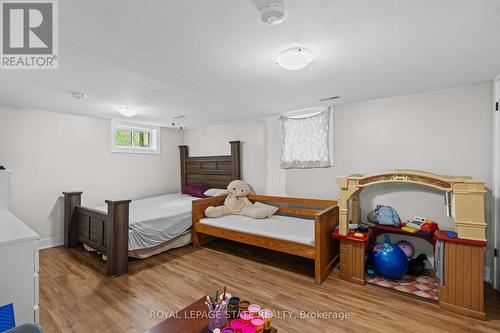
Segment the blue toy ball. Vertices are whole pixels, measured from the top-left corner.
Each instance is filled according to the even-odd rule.
[[[385,278],[397,280],[402,278],[406,273],[408,269],[408,259],[404,252],[395,244],[391,243],[388,236],[386,234],[385,242],[376,244],[373,249],[372,256],[373,254],[373,261],[377,274]]]

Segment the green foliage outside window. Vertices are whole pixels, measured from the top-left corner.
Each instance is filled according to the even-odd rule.
[[[146,132],[134,132],[133,135],[133,143],[134,147],[143,147],[148,148],[149,146],[149,137],[150,133]]]
[[[116,137],[115,142],[116,140],[116,145],[122,147],[131,147],[132,143],[132,133],[131,131],[121,130],[117,130],[115,134]]]
[[[134,147],[149,148],[150,144],[150,133],[141,131],[133,131],[121,129],[116,130],[115,137],[115,141],[117,146],[122,147]]]

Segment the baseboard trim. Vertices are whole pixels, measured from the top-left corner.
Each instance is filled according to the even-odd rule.
[[[38,242],[38,247],[40,250],[54,247],[61,246],[64,244],[64,239],[62,235],[60,236],[58,236],[40,239]]]

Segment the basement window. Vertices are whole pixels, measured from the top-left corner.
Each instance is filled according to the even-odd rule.
[[[329,137],[330,108],[319,111],[303,113],[298,115],[290,114],[285,114],[281,116],[281,168],[285,169],[302,168],[323,168],[331,166],[330,160]]]
[[[112,121],[111,124],[111,151],[118,153],[129,153],[152,154],[160,154],[160,128],[148,125],[128,123],[116,122]]]

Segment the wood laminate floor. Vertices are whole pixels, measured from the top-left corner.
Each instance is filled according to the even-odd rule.
[[[500,332],[500,297],[490,286],[485,287],[487,321],[480,321],[444,311],[434,304],[418,300],[374,286],[358,286],[339,279],[336,269],[320,287],[316,285],[312,277],[313,265],[309,260],[220,240],[201,248],[195,249],[189,246],[171,251],[145,260],[130,260],[128,275],[112,279],[103,276],[105,265],[94,255],[79,249],[66,250],[62,248],[54,248],[40,251],[40,291],[41,323],[47,333],[70,332],[143,332],[162,320],[154,317],[163,313],[170,315],[203,296],[227,285],[228,292],[263,305],[275,311],[284,311],[281,319],[274,319],[273,324],[280,333],[299,332]],[[330,317],[348,312],[351,318],[342,320],[338,319],[300,318],[306,311],[314,315],[319,311]]]

